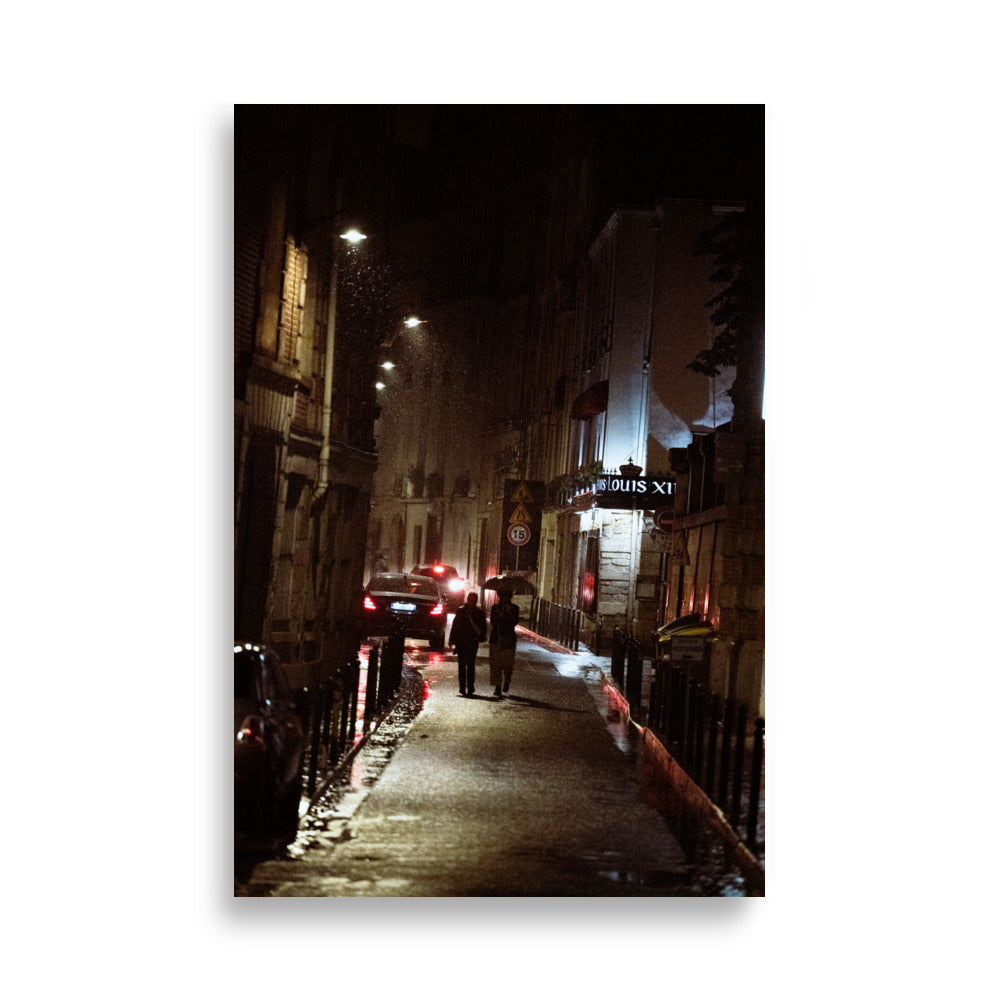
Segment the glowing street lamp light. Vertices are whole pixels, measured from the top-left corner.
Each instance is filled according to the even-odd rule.
[[[405,325],[411,329],[421,325],[424,321],[414,316],[411,316],[405,320]]]
[[[336,244],[331,247],[332,254],[328,310],[326,354],[324,372],[324,391],[321,414],[322,430],[322,442],[319,459],[318,479],[316,489],[317,496],[323,495],[328,487],[331,450],[332,402],[332,392],[338,285],[339,285],[339,265]],[[339,236],[354,246],[368,237],[353,228]]]
[[[394,369],[394,363],[390,361],[386,361],[381,364],[382,368],[387,371],[390,371]]]

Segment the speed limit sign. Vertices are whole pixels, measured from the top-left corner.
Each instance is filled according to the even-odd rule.
[[[507,538],[510,543],[516,546],[521,546],[527,543],[531,537],[531,532],[527,525],[520,523],[511,524],[507,531]]]

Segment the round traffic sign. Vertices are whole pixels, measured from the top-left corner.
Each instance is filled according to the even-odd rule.
[[[520,523],[511,524],[507,531],[507,538],[510,543],[516,546],[521,546],[527,543],[532,535],[527,525]]]
[[[654,514],[653,520],[655,527],[664,532],[671,532],[673,524],[673,519],[674,513],[673,508],[660,508]]]

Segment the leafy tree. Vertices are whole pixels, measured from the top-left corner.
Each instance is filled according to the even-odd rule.
[[[715,269],[709,279],[721,288],[706,305],[712,310],[711,319],[719,329],[711,347],[701,352],[687,367],[704,375],[715,377],[726,367],[736,367],[736,378],[729,392],[734,402],[734,421],[760,419],[763,396],[764,347],[764,247],[762,214],[757,205],[748,205],[744,211],[731,213],[716,227],[701,234],[696,251],[699,255],[714,257]]]

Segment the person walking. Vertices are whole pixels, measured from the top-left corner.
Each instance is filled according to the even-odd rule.
[[[507,590],[498,592],[498,602],[491,607],[490,620],[491,629],[489,643],[490,683],[494,685],[494,695],[501,696],[501,682],[503,691],[507,692],[510,686],[516,647],[516,629],[519,619],[519,609],[512,601],[512,591]]]
[[[478,606],[478,595],[471,591],[466,598],[466,603],[459,607],[455,614],[449,635],[449,644],[457,653],[460,695],[473,695],[475,690],[475,663],[479,645],[487,636],[487,622],[484,612]]]

